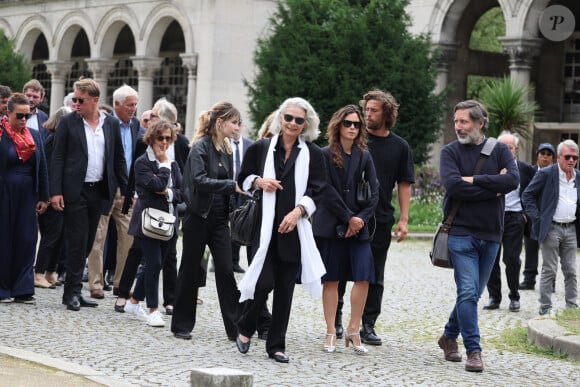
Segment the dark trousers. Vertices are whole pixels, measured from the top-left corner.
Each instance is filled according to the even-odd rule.
[[[103,183],[90,184],[84,183],[80,196],[78,200],[73,202],[65,202],[64,217],[65,233],[65,237],[68,242],[68,256],[66,276],[66,281],[64,286],[63,301],[66,304],[73,295],[81,296],[82,282],[82,277],[85,266],[88,253],[93,244],[102,209],[102,200],[101,187]]]
[[[127,299],[130,298],[130,292],[137,274],[138,269],[143,257],[142,251],[141,247],[137,241],[137,238],[134,238],[133,243],[128,253],[122,275],[119,284],[119,297]]]
[[[259,321],[263,313],[263,309],[269,294],[273,289],[272,317],[266,344],[266,350],[269,355],[278,352],[285,352],[285,338],[289,321],[295,284],[300,264],[296,262],[286,262],[280,261],[275,253],[276,247],[271,244],[256,286],[253,300],[248,300],[243,303],[243,309],[237,324],[239,333],[247,337],[252,337],[253,333],[259,328]]]
[[[201,263],[207,244],[212,255],[215,268],[216,284],[223,321],[228,338],[235,338],[237,334],[235,322],[238,316],[238,307],[239,293],[233,271],[230,231],[225,211],[211,211],[205,219],[187,210],[183,222],[183,246],[182,257],[177,279],[176,293],[171,328],[171,332],[191,332],[195,326],[198,288],[203,284],[204,276],[201,271]]]
[[[538,275],[539,253],[539,245],[538,241],[526,236],[524,237],[525,253],[525,264],[523,274],[523,282],[533,285],[535,285],[536,281],[536,276]]]
[[[117,253],[117,231],[116,224],[112,216],[109,220],[109,224],[107,230],[107,235],[103,251],[103,276],[106,272],[113,273],[116,269]]]
[[[237,244],[232,242],[231,246],[232,250],[232,261],[234,265],[238,264],[239,266],[240,260],[240,252],[241,246]],[[246,246],[246,250],[247,256],[248,265],[251,263],[250,246]]]
[[[502,238],[502,244],[499,249],[487,285],[489,297],[500,303],[502,299],[501,288],[501,272],[499,264],[503,246],[503,260],[505,267],[507,283],[510,290],[509,295],[510,300],[514,300],[519,301],[520,297],[519,290],[519,276],[521,265],[520,255],[522,248],[522,240],[525,224],[524,218],[522,212],[506,212],[504,219],[504,232]]]
[[[384,274],[387,257],[387,253],[391,242],[391,233],[392,223],[380,223],[377,221],[375,234],[371,244],[371,249],[373,257],[375,276],[375,282],[369,284],[368,294],[362,318],[362,324],[373,328],[381,312],[381,308],[384,289]],[[346,285],[346,281],[341,281],[338,288],[339,296],[337,311],[337,318],[342,315],[342,307],[344,303],[344,296]]]
[[[164,258],[162,271],[163,281],[163,306],[174,305],[175,295],[175,291],[177,279],[177,250],[176,246],[178,238],[178,232],[176,231],[172,239],[168,241],[168,251]]]
[[[35,272],[41,274],[48,272],[56,272],[57,266],[62,253],[63,239],[63,212],[54,210],[50,205],[44,214],[38,216],[38,225],[41,237],[38,249],[35,266]]]
[[[135,239],[140,246],[144,257],[144,266],[142,271],[137,277],[133,298],[140,301],[146,300],[147,308],[158,308],[159,275],[162,268],[164,258],[167,254],[169,247],[169,241],[163,241],[145,237],[143,238],[137,237]]]

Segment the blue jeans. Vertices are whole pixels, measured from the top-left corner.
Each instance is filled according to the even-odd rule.
[[[467,354],[476,351],[481,351],[480,342],[480,336],[478,324],[478,301],[482,294],[488,281],[500,244],[495,242],[485,241],[469,236],[459,236],[449,235],[448,246],[454,269],[454,276],[457,288],[457,297],[455,306],[445,327],[444,335],[448,338],[455,339],[461,334]]]

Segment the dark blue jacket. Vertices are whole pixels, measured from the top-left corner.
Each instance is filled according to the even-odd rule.
[[[478,145],[463,145],[456,140],[446,145],[441,151],[440,168],[441,180],[446,191],[443,203],[444,219],[446,219],[452,208],[455,201],[460,201],[461,205],[453,221],[450,231],[450,235],[468,235],[481,240],[501,243],[504,227],[505,194],[516,189],[520,181],[517,167],[512,153],[506,145],[498,142],[494,149],[483,165],[482,169],[474,178],[473,184],[461,180],[465,176],[472,176],[476,165],[480,157],[480,153],[487,140]],[[499,174],[504,167],[508,172],[504,174]]]
[[[373,161],[369,152],[353,146],[350,167],[345,180],[345,171],[336,167],[332,160],[332,154],[328,146],[321,149],[325,157],[328,180],[321,203],[314,215],[313,222],[313,235],[328,238],[336,238],[336,225],[347,225],[351,217],[356,216],[363,219],[366,227],[370,219],[374,216],[374,212],[378,202],[379,184],[377,179]],[[365,178],[369,181],[371,188],[371,203],[362,209],[356,202],[356,187],[361,178],[363,168],[365,172]],[[341,181],[347,181],[344,185]]]

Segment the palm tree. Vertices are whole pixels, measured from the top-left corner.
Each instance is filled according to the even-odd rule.
[[[530,95],[533,95],[533,89],[529,86],[522,85],[512,80],[508,76],[501,79],[490,81],[488,85],[484,87],[480,95],[480,101],[485,105],[488,110],[489,116],[489,127],[486,135],[496,137],[503,131],[507,131],[511,133],[516,134],[522,139],[531,140],[531,134],[530,126],[539,109],[537,102],[528,99]]]

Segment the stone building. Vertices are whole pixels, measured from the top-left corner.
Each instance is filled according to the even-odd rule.
[[[8,37],[14,39],[16,50],[24,55],[34,66],[33,75],[43,82],[48,92],[51,112],[59,107],[65,94],[71,90],[73,82],[81,75],[95,77],[104,92],[103,101],[109,102],[112,91],[124,82],[137,88],[140,94],[139,113],[148,108],[158,97],[165,96],[177,105],[189,136],[194,129],[197,113],[210,107],[213,102],[224,99],[231,100],[247,118],[247,92],[243,81],[253,79],[254,69],[252,60],[257,38],[267,33],[268,19],[276,6],[276,0],[189,0],[155,1],[144,0],[74,1],[0,0],[0,26]],[[533,144],[525,144],[522,157],[530,161],[536,144],[543,142],[558,143],[563,137],[577,140],[580,132],[580,33],[577,26],[573,35],[562,41],[549,40],[540,32],[539,19],[546,7],[557,4],[564,5],[580,20],[580,2],[576,0],[412,0],[408,7],[414,33],[430,33],[433,45],[444,53],[439,68],[437,91],[451,85],[450,105],[465,98],[468,75],[500,76],[507,74],[525,84],[532,84],[535,89],[535,97],[541,108],[541,117],[535,124]],[[481,52],[469,48],[469,39],[475,24],[483,14],[493,7],[501,7],[506,23],[506,36],[500,39],[504,53]],[[450,116],[444,136],[433,152],[435,159],[438,147],[454,138]]]

